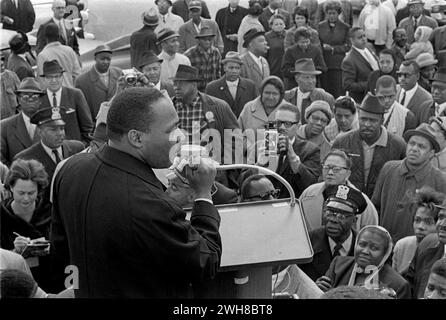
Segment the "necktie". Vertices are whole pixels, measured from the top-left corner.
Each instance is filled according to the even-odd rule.
[[[365,47],[364,51],[367,57],[368,57],[368,61],[373,70],[379,70],[379,66],[376,60],[371,52],[366,48]]]
[[[166,23],[166,19],[164,15],[163,18],[163,23]]]
[[[53,103],[52,107],[57,107],[58,106],[57,103],[56,93],[53,93],[53,96],[52,101],[53,99],[52,103]]]
[[[406,92],[405,89],[401,100],[400,103],[402,106],[406,106],[405,105]]]
[[[62,19],[60,19],[59,22],[59,28],[60,34],[63,39],[66,45],[67,42],[66,31],[62,21]]]
[[[57,150],[58,149],[53,149],[52,151],[54,155],[56,160],[56,164],[58,164],[61,160],[61,159]]]
[[[337,243],[335,247],[334,248],[333,253],[333,257],[339,256],[340,255],[340,251],[343,247],[341,243]]]
[[[277,171],[275,172],[280,174],[283,167],[284,161],[286,154],[282,153],[280,153],[278,160],[278,165],[276,170]]]
[[[418,22],[416,18],[414,18],[414,32],[417,28],[417,22]]]

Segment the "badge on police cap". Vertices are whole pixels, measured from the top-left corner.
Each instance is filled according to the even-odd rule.
[[[60,108],[58,107],[54,107],[52,108],[52,112],[51,119],[54,120],[58,120],[62,119],[60,112]]]
[[[347,200],[349,191],[351,189],[348,186],[344,185],[339,185],[338,188],[337,192],[335,196],[340,199]]]

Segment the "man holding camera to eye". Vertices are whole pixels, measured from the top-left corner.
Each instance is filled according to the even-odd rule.
[[[302,139],[297,135],[297,131],[299,124],[300,113],[297,107],[289,105],[281,105],[276,112],[274,125],[278,132],[277,151],[278,156],[276,169],[272,163],[269,167],[288,181],[291,185],[297,197],[310,185],[316,183],[321,173],[320,162],[320,149],[314,144]],[[273,159],[272,149],[268,150],[263,146],[260,150],[258,165],[265,166]],[[280,198],[288,197],[289,195],[286,189],[281,188]]]

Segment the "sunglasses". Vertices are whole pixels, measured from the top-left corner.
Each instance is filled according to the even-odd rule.
[[[296,124],[298,124],[298,122],[294,121],[295,122],[291,121],[282,121],[278,120],[276,121],[275,122],[277,128],[279,128],[282,124],[286,127],[284,128],[289,128]]]
[[[276,199],[279,195],[280,193],[280,189],[276,189],[268,191],[258,194],[247,197],[246,198],[246,199],[259,198],[262,200],[268,200],[270,196],[271,196]]]
[[[41,97],[40,96],[39,94],[38,94],[22,94],[19,96],[23,99],[28,100],[35,100]]]
[[[337,166],[324,165],[323,164],[322,169],[327,172],[331,170],[336,174],[337,173],[341,172],[343,170],[348,170],[348,168]]]

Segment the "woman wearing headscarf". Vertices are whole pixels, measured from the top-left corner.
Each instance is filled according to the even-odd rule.
[[[387,262],[392,252],[393,246],[392,238],[386,229],[380,226],[366,226],[359,231],[355,244],[354,256],[339,256],[335,257],[325,275],[317,279],[316,283],[321,290],[325,292],[333,288],[344,285],[353,286],[363,286],[367,288],[384,291],[398,299],[410,299],[411,295],[409,283],[390,266]]]

